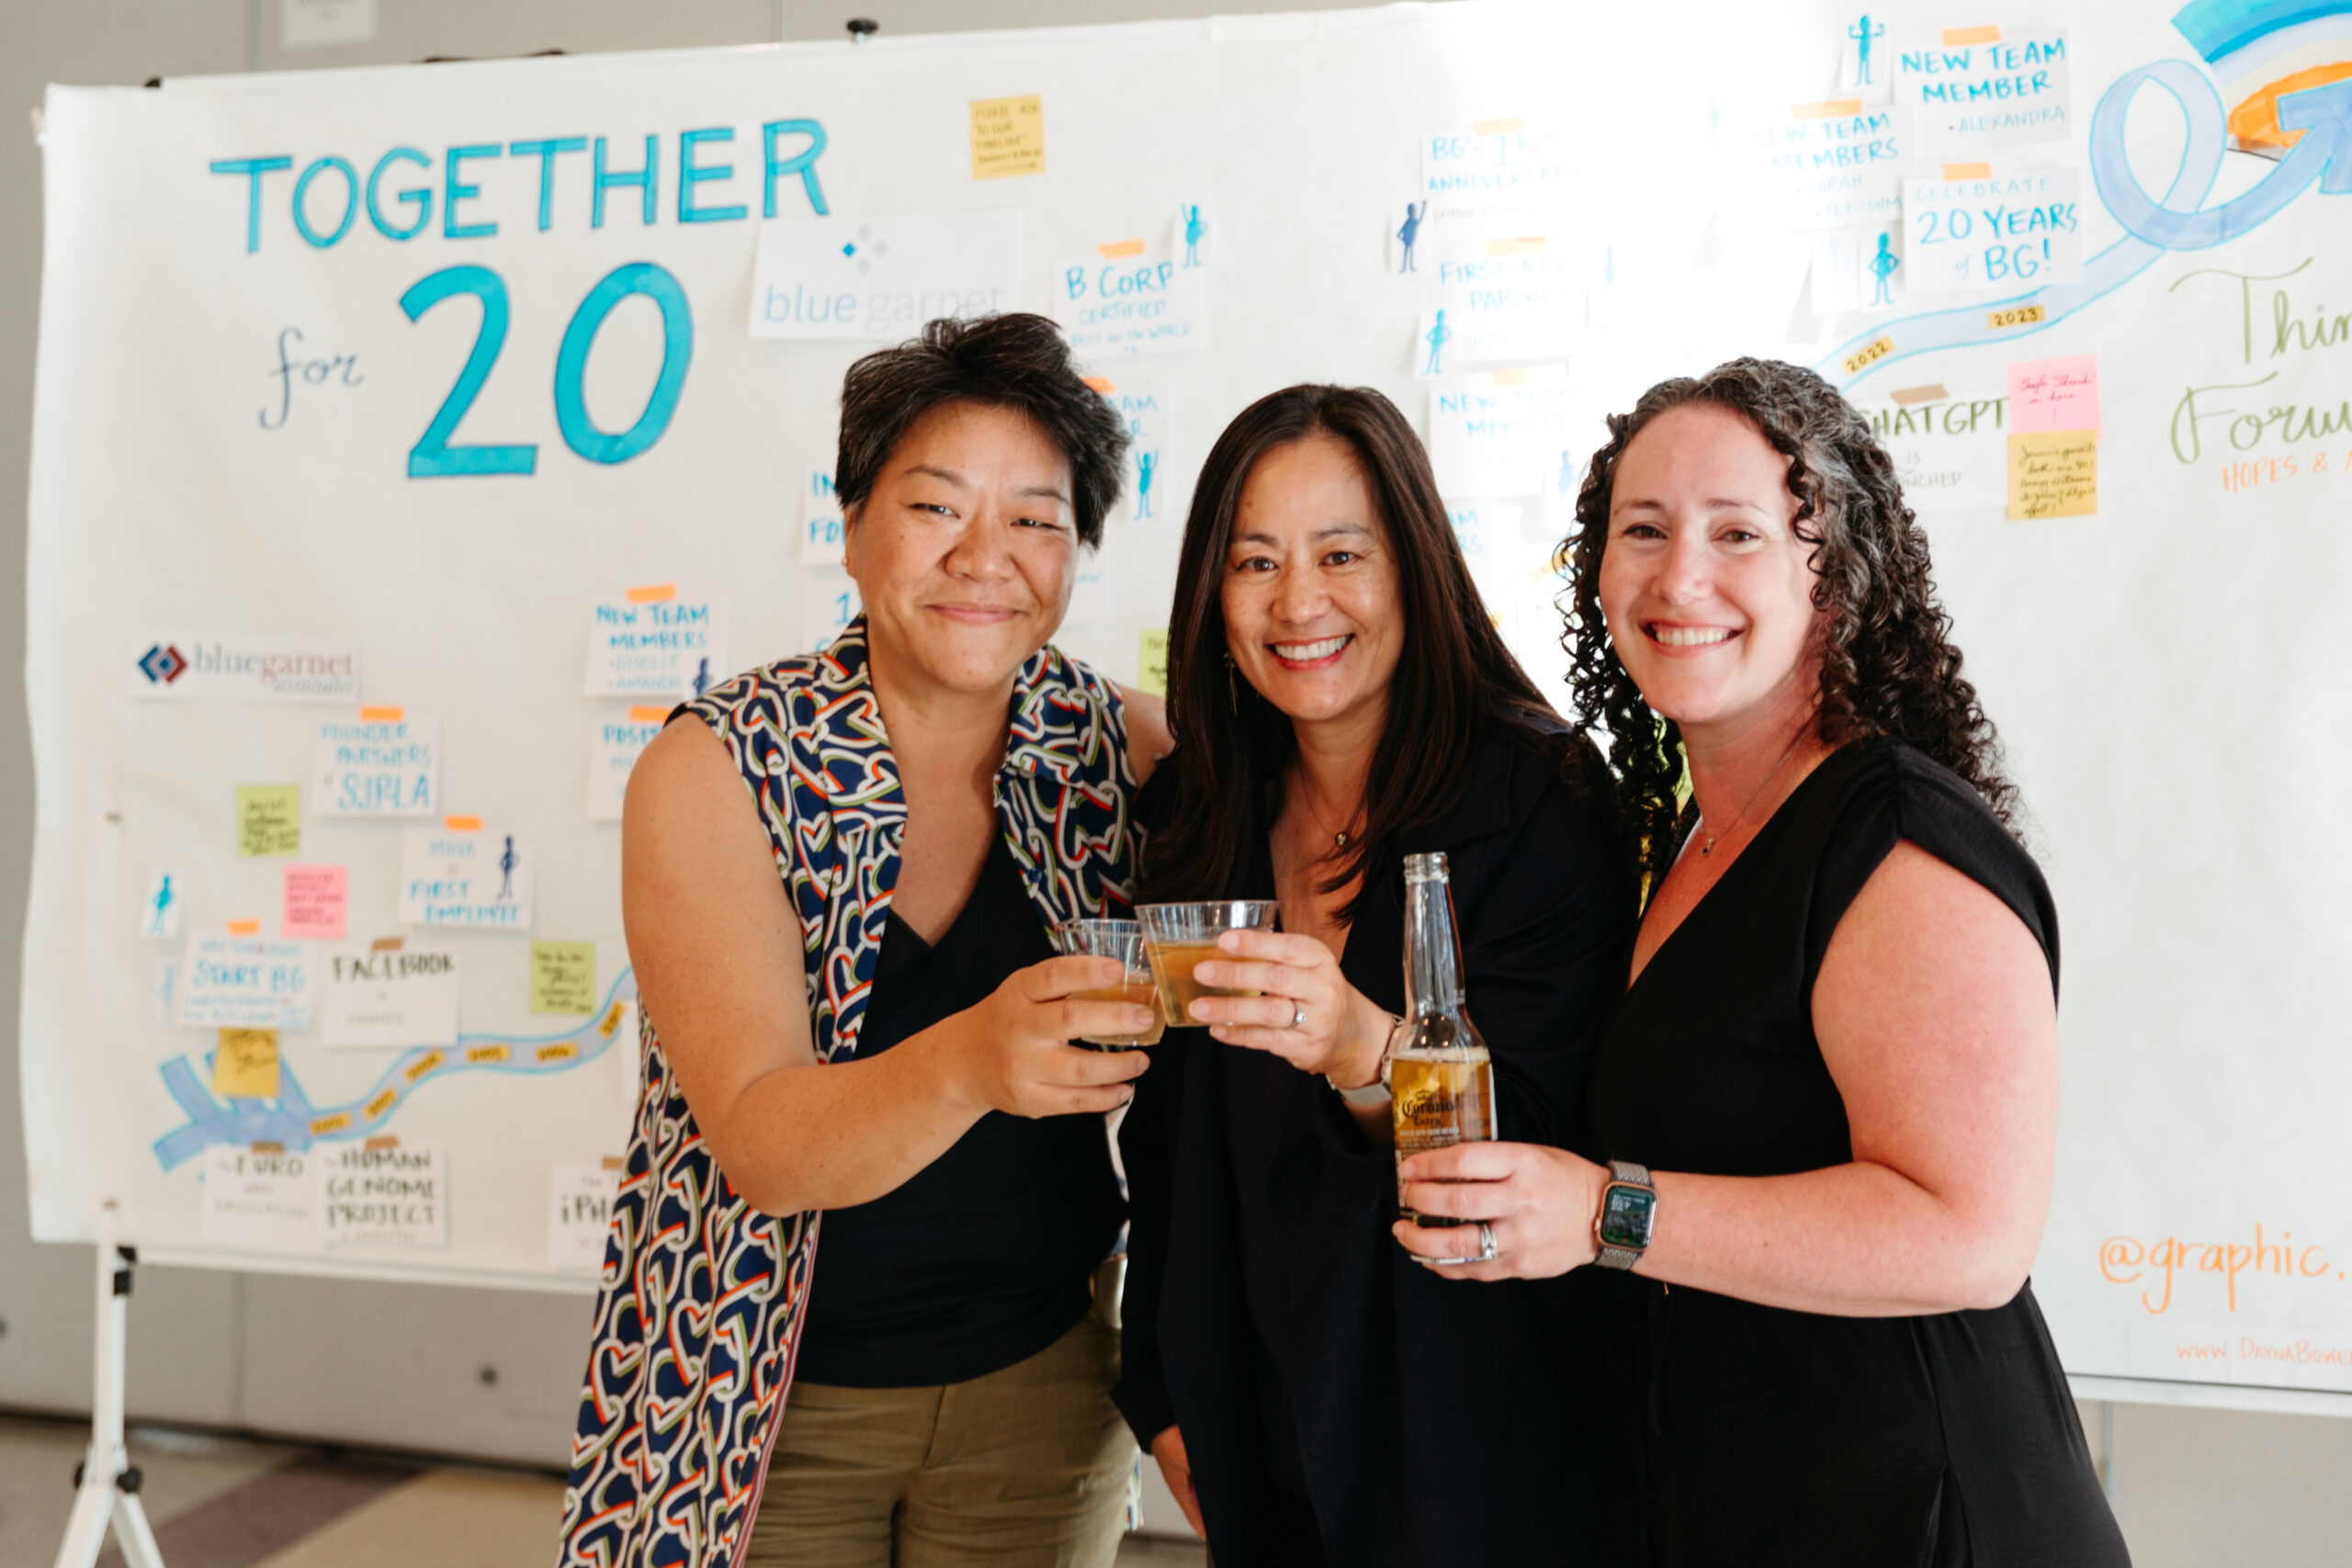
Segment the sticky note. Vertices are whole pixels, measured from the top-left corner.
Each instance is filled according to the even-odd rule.
[[[529,1010],[535,1014],[591,1015],[597,1010],[595,946],[593,942],[535,941],[531,944],[529,969]]]
[[[379,1145],[372,1139],[366,1147],[341,1147],[322,1157],[322,1196],[325,1241],[329,1247],[365,1245],[413,1247],[447,1245],[448,1161],[445,1150]]]
[[[459,954],[454,950],[401,942],[391,947],[351,945],[322,954],[319,968],[324,1043],[331,1047],[379,1047],[455,1046],[459,1015]]]
[[[1163,628],[1143,628],[1139,633],[1138,689],[1165,698],[1168,689],[1169,632]]]
[[[1041,174],[1045,171],[1045,148],[1041,95],[1026,96],[969,102],[971,171],[974,180]]]
[[[2007,368],[2009,399],[2008,422],[2012,433],[2026,434],[2063,431],[2098,431],[2101,427],[2097,354],[2010,363]]]
[[[311,1153],[218,1144],[207,1150],[203,1172],[200,1234],[206,1245],[240,1250],[281,1253],[316,1252],[323,1244],[315,1160]]]
[[[290,857],[300,853],[301,787],[294,784],[237,785],[235,795],[238,853],[243,857]]]
[[[186,893],[181,880],[169,871],[158,873],[149,883],[140,907],[140,933],[141,937],[175,940],[180,935],[180,917]]]
[[[284,867],[279,935],[284,938],[340,941],[345,934],[347,901],[347,869],[341,865],[293,865]]]
[[[223,1097],[274,1099],[280,1094],[278,1035],[275,1029],[221,1028],[218,1032],[211,1086],[213,1092]]]
[[[2098,509],[2097,471],[2098,433],[2086,430],[2009,434],[2007,515],[2013,519],[2029,520],[2095,514]]]
[[[612,1205],[618,1189],[621,1171],[598,1164],[560,1164],[551,1168],[548,1223],[548,1262],[557,1269],[592,1272],[602,1267]]]

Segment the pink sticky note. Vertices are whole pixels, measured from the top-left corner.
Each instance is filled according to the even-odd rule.
[[[2076,355],[2011,363],[2007,368],[2009,394],[2008,428],[2012,433],[2024,434],[2061,431],[2098,431],[2100,427],[2098,363],[2095,353]]]
[[[345,933],[347,897],[347,869],[343,865],[290,865],[284,868],[280,936],[288,939],[342,940]]]

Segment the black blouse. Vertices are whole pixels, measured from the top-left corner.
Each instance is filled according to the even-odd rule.
[[[2129,1557],[2099,1488],[2065,1378],[2029,1286],[2002,1308],[1905,1317],[1845,1318],[1775,1308],[1624,1275],[1617,1365],[1640,1472],[1638,1500],[1649,1562],[2003,1568],[2119,1568]],[[1813,1031],[1810,994],[1833,932],[1855,897],[1899,840],[1910,840],[1994,892],[2038,938],[2057,980],[2056,910],[2035,863],[1965,782],[1901,741],[1873,739],[1844,746],[1804,781],[1652,956],[1603,1032],[1589,1095],[1594,1144],[1605,1155],[1671,1172],[1765,1177],[1847,1164],[1852,1157],[1847,1113]]]
[[[1589,1276],[1492,1284],[1442,1279],[1414,1263],[1388,1232],[1397,1214],[1393,1151],[1368,1141],[1329,1086],[1262,1053],[1219,1044],[1200,1029],[1168,1030],[1120,1134],[1133,1202],[1122,1381],[1114,1395],[1143,1443],[1173,1424],[1182,1430],[1218,1568],[1295,1567],[1312,1550],[1284,1546],[1304,1509],[1332,1563],[1520,1568],[1623,1562],[1621,1454],[1600,1352],[1609,1287]],[[1634,918],[1631,883],[1610,835],[1560,780],[1560,762],[1492,740],[1478,751],[1460,806],[1373,865],[1340,965],[1349,983],[1390,1012],[1402,1010],[1403,854],[1444,850],[1464,958],[1467,1007],[1493,1051],[1502,1136],[1521,1142],[1574,1143],[1593,1033],[1623,973]],[[1176,768],[1166,764],[1137,803],[1138,820],[1149,825],[1171,810]],[[1264,854],[1232,897],[1273,897],[1271,862]]]

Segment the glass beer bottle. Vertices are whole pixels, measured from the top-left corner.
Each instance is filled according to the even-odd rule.
[[[1464,1007],[1461,958],[1444,853],[1426,853],[1406,857],[1407,904],[1404,956],[1407,1014],[1387,1063],[1396,1158],[1467,1141],[1493,1140],[1499,1136],[1489,1052]],[[1471,1222],[1439,1216],[1422,1216],[1402,1202],[1400,1180],[1400,1214],[1420,1226],[1451,1226]]]

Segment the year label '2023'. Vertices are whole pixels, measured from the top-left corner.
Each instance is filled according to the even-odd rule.
[[[575,310],[560,342],[554,372],[553,395],[559,432],[573,452],[592,462],[611,466],[639,456],[660,440],[674,412],[693,354],[693,323],[685,293],[674,275],[656,264],[639,262],[617,266],[592,288]],[[483,312],[474,344],[439,410],[408,454],[411,479],[534,473],[537,444],[453,444],[450,438],[476,399],[502,349],[511,317],[506,286],[496,271],[465,264],[438,270],[414,283],[398,301],[412,322],[453,295],[474,295]],[[584,367],[598,333],[613,309],[632,295],[644,295],[658,306],[664,333],[662,367],[635,423],[616,434],[598,429],[587,411],[583,390]]]

